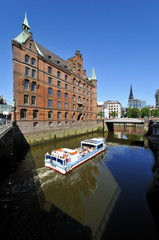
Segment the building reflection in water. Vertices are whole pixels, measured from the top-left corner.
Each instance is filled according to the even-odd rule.
[[[105,153],[102,153],[91,160],[87,162],[65,175],[61,175],[61,174],[49,169],[44,168],[44,167],[37,169],[38,176],[37,176],[40,181],[44,196],[45,200],[44,208],[49,211],[49,206],[54,205],[81,224],[90,227],[94,238],[97,239],[102,236],[102,234],[105,229],[110,216],[114,206],[118,198],[120,191],[119,187],[109,170],[102,162],[103,158],[105,157]]]

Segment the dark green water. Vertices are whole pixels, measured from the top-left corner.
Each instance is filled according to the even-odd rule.
[[[61,239],[65,238],[74,239],[121,239],[144,240],[150,239],[154,240],[158,239],[157,230],[154,219],[151,214],[151,207],[147,201],[146,192],[152,177],[152,167],[155,161],[154,156],[141,132],[128,131],[124,132],[120,129],[114,133],[104,135],[107,145],[106,152],[102,153],[65,175],[56,172],[44,167],[44,154],[48,151],[62,147],[74,148],[79,146],[81,140],[99,136],[103,134],[91,134],[70,139],[40,145],[31,148],[24,158],[19,161],[16,171],[2,183],[0,193],[0,208],[1,212],[0,219],[2,223],[0,229],[1,239]]]

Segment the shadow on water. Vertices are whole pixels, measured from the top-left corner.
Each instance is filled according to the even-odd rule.
[[[48,145],[44,144],[24,151],[19,156],[15,155],[16,165],[14,169],[16,171],[11,171],[9,176],[4,179],[1,183],[0,190],[0,219],[1,223],[0,230],[0,237],[2,240],[41,239],[61,239],[65,238],[74,239],[99,239],[105,226],[119,194],[119,190],[117,184],[106,167],[107,176],[102,168],[98,167],[103,159],[104,154],[98,155],[94,161],[90,161],[64,176],[51,170],[47,169],[43,167],[43,160],[46,149],[56,147],[61,146],[61,141],[56,142]],[[63,143],[70,147],[77,147],[79,142],[87,136],[82,136],[71,140],[64,140]],[[102,182],[101,187],[98,186],[99,182],[96,180],[102,176],[101,175],[111,179],[106,179],[106,187]],[[105,187],[108,192],[101,200],[101,205],[97,208],[97,199],[99,204],[99,197],[102,194]],[[94,202],[90,201],[89,195],[94,196]],[[95,135],[87,135],[88,138]],[[110,191],[109,187],[110,183],[112,187]],[[96,211],[97,213],[96,217],[93,216]],[[19,131],[17,135],[21,136]],[[94,210],[98,208],[98,211]]]

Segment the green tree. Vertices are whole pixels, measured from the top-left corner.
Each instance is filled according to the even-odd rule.
[[[105,112],[102,111],[98,112],[97,116],[98,116],[102,118],[104,117],[104,113]]]
[[[109,115],[113,117],[117,117],[118,115],[118,113],[114,111],[109,114]]]
[[[139,118],[141,116],[141,112],[140,109],[134,107],[133,109],[132,107],[132,118]]]
[[[126,117],[131,118],[132,117],[131,114],[131,108],[129,107],[126,111]]]
[[[132,108],[129,107],[126,112],[126,116],[130,118],[139,118],[141,116],[141,112],[140,109],[134,107]]]
[[[155,109],[151,110],[151,116],[154,117],[159,117],[159,108],[157,109]]]
[[[142,119],[144,117],[149,117],[150,115],[150,109],[146,107],[145,107],[141,109],[141,115]]]

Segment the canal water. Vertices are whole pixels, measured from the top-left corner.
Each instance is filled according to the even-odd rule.
[[[148,145],[148,140],[144,137],[142,128],[132,128],[122,129],[121,127],[115,129],[114,133],[89,134],[65,140],[47,143],[32,147],[29,151],[20,156],[15,171],[2,181],[0,187],[0,240],[33,240],[40,240],[45,239],[49,240],[69,238],[70,239],[106,239],[110,240],[114,239],[131,240],[154,240],[158,239],[156,220],[151,213],[151,205],[147,198],[147,190],[153,177],[152,169],[155,162],[154,156]],[[102,137],[106,138],[107,150],[65,175],[61,174],[44,167],[44,154],[60,147],[77,148],[80,144],[81,140],[94,137]]]

